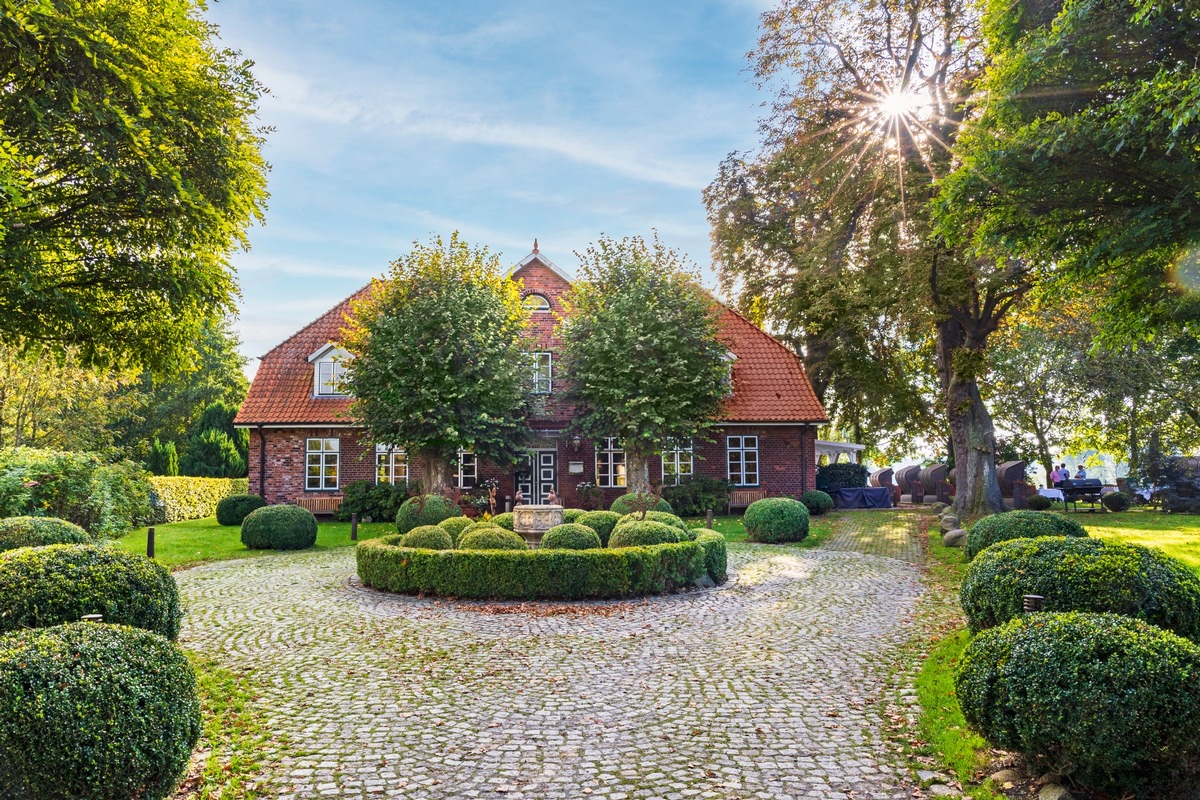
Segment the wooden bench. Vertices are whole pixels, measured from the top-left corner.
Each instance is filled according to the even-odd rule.
[[[768,493],[763,490],[754,489],[752,490],[730,490],[726,513],[731,514],[734,509],[745,509],[754,502],[768,497]]]
[[[343,498],[339,496],[303,496],[295,500],[295,504],[310,511],[315,515],[332,515],[336,513],[339,508]]]

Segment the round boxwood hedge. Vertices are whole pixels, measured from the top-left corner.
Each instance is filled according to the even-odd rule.
[[[636,493],[629,493],[619,497],[610,505],[610,510],[622,516],[638,510],[641,503],[645,502],[650,498],[646,495],[640,495]],[[667,500],[659,499],[650,510],[658,512],[673,513],[673,508]]]
[[[489,520],[490,524],[497,526],[510,531],[514,531],[514,514],[511,512],[505,512],[494,516]]]
[[[1063,514],[1037,511],[1019,510],[990,515],[982,518],[972,526],[967,536],[966,551],[968,560],[972,559],[988,546],[1003,541],[1014,539],[1054,536],[1087,537],[1087,532],[1079,523]]]
[[[527,546],[523,538],[515,533],[496,526],[492,526],[466,532],[459,538],[458,549],[463,550],[526,550]]]
[[[446,518],[437,524],[450,535],[452,542],[456,545],[459,538],[465,530],[475,524],[474,520],[464,516]]]
[[[1034,774],[1050,771],[1066,775],[1089,788],[1117,796],[1161,798],[1200,775],[1200,653],[1200,648],[1187,640],[1136,619],[1112,614],[1031,614],[978,634],[965,651],[956,678],[956,694],[966,719],[996,748],[1021,753],[1034,764]]]
[[[1050,510],[1053,506],[1053,502],[1051,498],[1040,495],[1033,495],[1027,499],[1027,506],[1029,510],[1040,511]]]
[[[54,545],[8,551],[0,554],[0,632],[47,627],[80,620],[84,615],[101,614],[106,623],[119,623],[152,631],[172,640],[178,635],[182,614],[176,583],[165,567],[143,556],[103,545]]]
[[[582,550],[599,548],[603,546],[597,533],[592,528],[576,523],[565,523],[551,528],[544,534],[539,547],[545,549],[559,549]]]
[[[696,536],[695,541],[704,549],[706,570],[715,583],[721,584],[727,580],[727,569],[728,561],[727,544],[724,536],[718,532],[711,529],[692,529]]]
[[[313,513],[296,505],[273,505],[257,509],[248,514],[241,524],[241,541],[249,549],[299,550],[309,548],[315,543],[317,535],[317,523]]]
[[[563,512],[563,519],[564,523],[576,523],[583,514],[587,513],[584,509],[574,508],[565,508]]]
[[[986,549],[969,565],[959,596],[973,633],[1002,624],[1022,614],[1022,596],[1028,594],[1044,596],[1044,611],[1077,611],[1117,613],[1141,619],[1200,643],[1200,577],[1183,563],[1156,549],[1089,538],[1061,537],[1042,537],[1004,541]]]
[[[686,532],[688,528],[687,524],[679,517],[673,514],[659,511],[647,511],[644,516],[645,520],[659,522],[675,527]],[[617,527],[632,522],[643,520],[643,516],[641,512],[634,512],[622,516],[617,523]]]
[[[364,585],[395,592],[479,599],[607,599],[659,593],[693,586],[707,573],[706,564],[718,570],[724,562],[724,538],[716,535],[702,537],[695,542],[670,543],[656,546],[575,550],[541,548],[534,550],[475,550],[427,551],[399,547],[400,536],[389,536],[360,543],[356,552],[358,574]],[[724,574],[710,575],[716,581],[724,581]]]
[[[187,768],[202,727],[195,672],[182,652],[158,635],[135,628],[105,624],[75,623],[12,633],[0,637],[0,797],[46,800],[159,800],[170,796]]]
[[[806,492],[801,496],[800,501],[812,516],[818,516],[826,513],[833,508],[834,503],[832,497],[824,491],[816,490],[811,490]]]
[[[68,521],[52,517],[39,517],[24,516],[0,519],[0,552],[23,547],[36,547],[55,544],[86,544],[94,541],[93,537],[82,528]]]
[[[428,494],[421,497],[412,497],[402,503],[396,514],[396,525],[398,533],[405,534],[418,526],[435,525],[448,518],[462,516],[462,511],[458,505],[446,497],[439,495]]]
[[[581,516],[576,522],[585,525],[596,531],[599,536],[603,546],[607,546],[611,533],[621,518],[620,514],[610,511],[597,510],[588,512]]]
[[[216,508],[216,518],[219,525],[226,526],[241,525],[247,515],[251,512],[268,504],[260,495],[250,493],[230,495],[219,501]]]
[[[1120,491],[1107,493],[1101,498],[1101,502],[1105,509],[1112,512],[1120,512],[1128,510],[1132,503],[1132,499],[1130,495]]]
[[[434,525],[430,526],[421,526],[413,529],[403,536],[403,547],[439,550],[448,550],[454,548],[454,543],[449,532],[439,526]]]
[[[667,543],[679,542],[686,539],[686,535],[677,527],[661,522],[646,520],[644,521],[628,521],[618,525],[611,534],[607,547],[614,548],[657,545]]]
[[[754,502],[746,510],[743,517],[743,523],[750,541],[764,543],[781,543],[802,541],[808,535],[810,522],[808,510],[801,502],[791,498],[765,498]]]

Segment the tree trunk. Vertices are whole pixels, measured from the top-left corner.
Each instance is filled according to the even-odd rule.
[[[642,493],[651,491],[649,476],[649,457],[645,454],[635,452],[631,450],[626,450],[627,489],[631,493]]]
[[[436,450],[421,450],[418,457],[422,475],[422,489],[425,494],[441,494],[444,489],[451,486],[451,470],[449,460]]]
[[[1051,457],[1046,439],[1046,432],[1042,430],[1035,423],[1034,430],[1038,445],[1038,453],[1039,459],[1046,473],[1047,488],[1053,488],[1050,479],[1050,475],[1054,468],[1053,462]]]
[[[1136,476],[1140,468],[1140,435],[1138,423],[1139,408],[1138,399],[1135,395],[1132,399],[1130,414],[1129,453],[1128,475]]]

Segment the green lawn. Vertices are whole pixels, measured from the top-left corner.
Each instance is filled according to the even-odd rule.
[[[1160,548],[1200,572],[1200,515],[1165,514],[1157,511],[1142,510],[1092,515],[1082,514],[1075,517],[1093,536]]]
[[[747,535],[740,516],[728,515],[714,516],[712,529],[723,535],[728,543],[747,542]],[[789,546],[807,549],[818,547],[829,537],[832,531],[831,519],[827,518],[811,518],[809,535],[802,541],[784,546]],[[685,518],[686,523],[693,528],[704,526],[705,518]]]

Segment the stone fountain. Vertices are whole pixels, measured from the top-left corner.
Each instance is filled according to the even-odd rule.
[[[551,528],[563,523],[564,510],[562,506],[556,505],[521,505],[513,509],[514,521],[514,531],[522,537],[531,549],[535,549],[539,546],[544,533]]]

